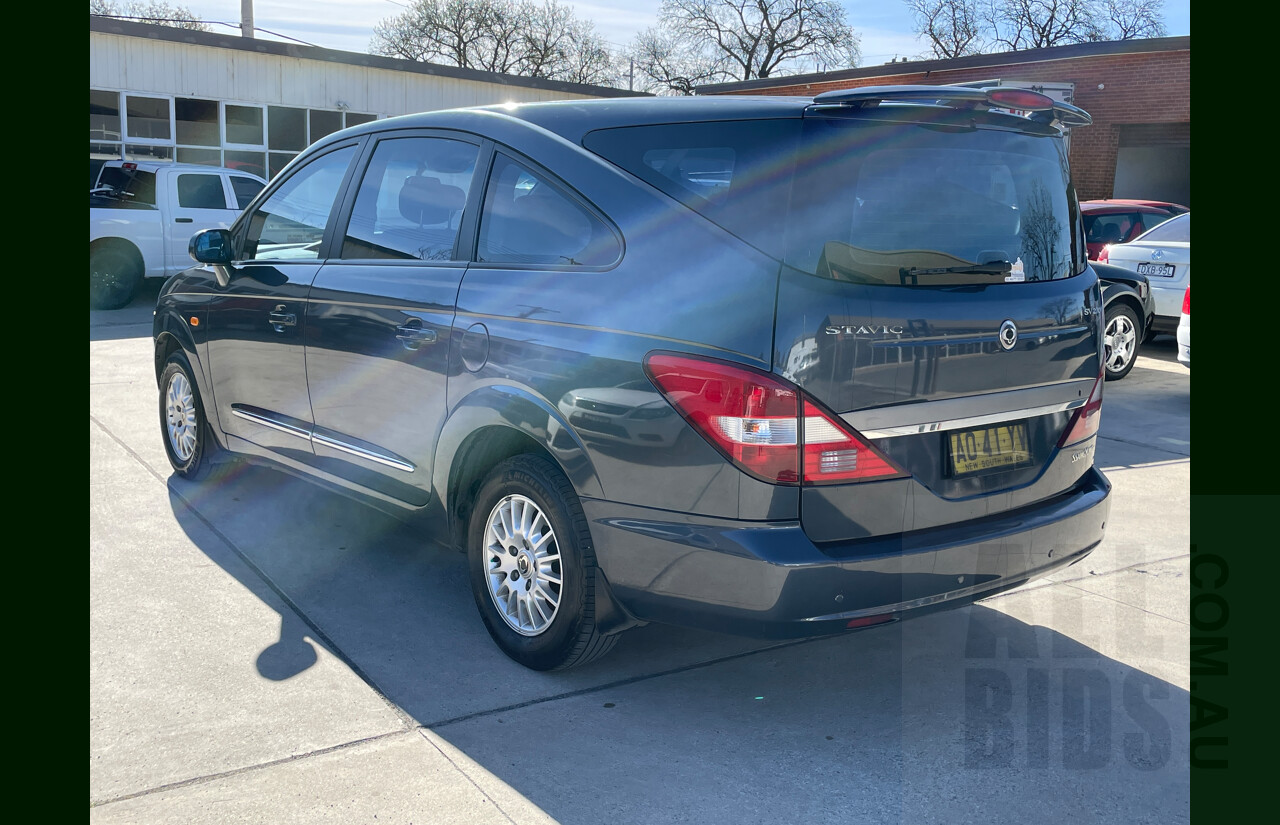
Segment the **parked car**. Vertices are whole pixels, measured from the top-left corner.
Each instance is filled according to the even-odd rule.
[[[1188,207],[1173,203],[1159,201],[1116,199],[1081,201],[1080,206],[1083,217],[1089,258],[1096,261],[1103,247],[1109,244],[1129,242],[1149,229],[1175,216],[1189,211]]]
[[[143,278],[166,278],[191,266],[188,243],[194,233],[206,228],[228,226],[266,183],[254,175],[201,165],[116,160],[104,163],[90,192],[90,233],[91,309],[116,309],[131,301]]]
[[[1175,333],[1179,320],[1181,303],[1186,289],[1190,284],[1190,213],[1185,213],[1149,230],[1130,243],[1107,246],[1099,260],[1147,276],[1154,297],[1155,314],[1147,335]]]
[[[1178,345],[1178,360],[1189,369],[1190,365],[1190,286],[1188,286],[1185,293],[1179,324],[1176,334]]]
[[[168,282],[159,294],[153,334],[164,446],[176,474],[195,480],[231,456],[270,463],[392,512],[426,515],[430,529],[466,551],[474,601],[491,638],[513,659],[536,670],[582,665],[610,649],[623,629],[655,620],[764,637],[800,637],[858,629],[969,603],[1080,561],[1102,540],[1111,485],[1093,464],[1103,391],[1102,288],[1073,235],[1080,232],[1062,130],[1090,122],[1084,111],[1023,89],[883,87],[828,92],[811,99],[736,97],[578,101],[433,112],[366,123],[318,140],[266,188],[228,230],[210,228],[191,239],[196,266]]]
[[[1107,380],[1118,380],[1125,377],[1134,366],[1139,348],[1151,324],[1154,313],[1154,299],[1146,276],[1112,265],[1095,262],[1091,264],[1101,281],[1105,311],[1104,322],[1104,363]]]

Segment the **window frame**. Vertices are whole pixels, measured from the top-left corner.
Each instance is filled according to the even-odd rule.
[[[360,167],[367,148],[367,136],[361,136],[325,146],[321,151],[302,153],[307,155],[305,162],[270,180],[250,205],[244,209],[230,228],[233,240],[234,259],[231,264],[236,267],[253,264],[286,265],[305,265],[312,266],[329,261],[332,257],[334,249],[334,236],[338,220],[345,210],[353,176]],[[319,252],[316,258],[299,259],[251,258],[242,257],[252,217],[282,186],[326,155],[351,147],[355,147],[355,153],[339,186],[337,195],[323,231]]]
[[[375,266],[417,266],[456,267],[474,262],[478,212],[480,208],[482,193],[487,184],[492,152],[492,142],[472,133],[442,129],[409,128],[390,130],[365,136],[365,144],[355,162],[355,172],[343,197],[333,238],[331,253],[333,262],[346,265]],[[341,258],[341,249],[360,188],[378,146],[384,141],[410,138],[436,138],[468,143],[477,147],[477,157],[461,220],[455,238],[452,258],[447,261],[432,261],[416,259]]]

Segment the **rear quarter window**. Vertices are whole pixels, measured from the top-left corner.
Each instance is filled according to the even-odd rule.
[[[499,154],[494,161],[482,210],[477,255],[479,261],[491,263],[534,264],[557,266],[609,266],[621,255],[620,243],[611,229],[559,184],[509,157]]]

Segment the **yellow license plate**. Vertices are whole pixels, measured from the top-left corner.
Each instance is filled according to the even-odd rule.
[[[952,474],[956,476],[1005,467],[1010,467],[1030,463],[1031,457],[1028,445],[1025,422],[954,432],[950,434],[950,457]]]

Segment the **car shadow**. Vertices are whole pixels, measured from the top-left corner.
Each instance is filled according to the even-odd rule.
[[[124,307],[113,310],[90,310],[90,341],[118,340],[151,336],[154,310],[159,292],[164,282],[164,278],[144,279],[132,301]]]
[[[264,679],[283,682],[315,665],[317,644],[338,657],[416,722],[430,729],[562,823],[635,822],[925,822],[984,812],[984,821],[1037,821],[1045,811],[1135,822],[1174,822],[1188,819],[1188,693],[1173,683],[1098,651],[1119,647],[1176,675],[1184,650],[1163,650],[1117,612],[1113,623],[1086,618],[1079,590],[1060,588],[1002,597],[1035,607],[1033,621],[982,604],[854,634],[779,644],[656,625],[630,631],[603,660],[563,673],[532,672],[508,660],[489,639],[472,602],[463,555],[434,544],[422,529],[270,469],[239,463],[204,485],[169,478],[170,504],[177,521],[206,555],[269,605],[284,602],[277,642],[242,654]]]

